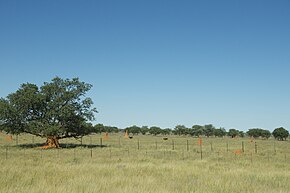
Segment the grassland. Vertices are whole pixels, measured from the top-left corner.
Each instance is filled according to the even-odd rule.
[[[18,147],[14,136],[13,141],[6,141],[4,136],[0,135],[0,174],[0,193],[7,193],[91,193],[95,192],[126,193],[136,192],[141,193],[194,193],[290,193],[290,141],[282,142],[271,140],[256,140],[252,142],[247,138],[242,139],[218,138],[204,138],[202,148],[202,160],[201,151],[196,138],[171,136],[165,142],[162,137],[144,136],[136,136],[132,139],[125,139],[117,134],[110,136],[110,140],[103,140],[101,147],[100,135],[93,135],[84,138],[82,143],[73,139],[69,139],[61,141],[63,148],[42,150],[38,146],[46,140],[28,135],[22,135],[18,137]],[[241,150],[244,143],[244,153],[235,155],[234,150]]]

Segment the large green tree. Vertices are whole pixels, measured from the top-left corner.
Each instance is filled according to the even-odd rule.
[[[37,85],[29,83],[22,84],[16,92],[10,94],[5,98],[0,98],[0,129],[12,134],[28,133],[34,135],[46,138],[46,142],[49,147],[59,147],[59,139],[67,138],[71,137],[78,138],[88,134],[93,131],[92,126],[88,121],[94,120],[94,113],[97,112],[95,108],[92,108],[93,103],[91,98],[85,97],[85,94],[91,89],[92,85],[82,82],[78,78],[68,79],[63,79],[56,77],[50,82],[45,82],[42,86],[38,87]]]
[[[289,135],[288,129],[287,131],[285,128],[281,127],[280,128],[276,128],[272,133],[276,140],[277,139],[282,141],[287,139]]]

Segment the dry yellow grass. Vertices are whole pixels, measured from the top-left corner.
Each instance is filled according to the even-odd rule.
[[[125,139],[116,135],[110,135],[110,140],[103,142],[107,147],[95,147],[91,149],[82,147],[43,150],[38,148],[15,147],[15,137],[13,142],[7,142],[2,135],[0,139],[1,164],[0,177],[0,192],[7,193],[51,193],[82,193],[98,192],[121,193],[135,192],[142,193],[186,193],[190,192],[201,193],[289,193],[290,189],[290,165],[289,142],[274,142],[274,140],[257,140],[257,153],[256,155],[254,143],[249,143],[249,139],[219,139],[215,138],[203,139],[203,160],[200,159],[200,153],[197,139],[181,137],[169,137],[169,141],[163,141],[161,137],[139,136],[132,139]],[[99,139],[104,135],[95,135],[83,139],[84,144],[100,144]],[[32,136],[24,135],[19,137],[19,145],[27,144],[32,142]],[[235,154],[234,150],[241,149],[243,140],[245,153]],[[64,144],[69,143],[80,143],[72,139],[61,142]],[[34,143],[46,141],[34,137]],[[6,159],[6,149],[8,145],[8,150]]]

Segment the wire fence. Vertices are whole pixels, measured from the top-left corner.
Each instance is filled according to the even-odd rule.
[[[237,159],[251,162],[256,161],[271,162],[275,161],[282,162],[288,162],[290,155],[290,143],[287,141],[281,142],[273,140],[254,140],[247,138],[234,139],[228,138],[202,138],[202,143],[198,144],[198,138],[179,136],[136,136],[127,139],[120,135],[112,135],[105,139],[102,135],[90,135],[78,140],[70,139],[61,140],[62,148],[56,149],[45,150],[41,148],[43,144],[44,139],[29,135],[19,136],[13,136],[10,141],[0,137],[1,159],[10,159],[21,156],[40,159],[44,158],[57,158],[64,157],[76,159],[89,158],[93,159],[108,158],[113,158],[121,159],[125,157],[138,158],[171,159],[185,160],[186,159],[195,160],[212,159],[217,161]]]

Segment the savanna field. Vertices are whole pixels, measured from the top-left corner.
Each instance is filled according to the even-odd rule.
[[[132,192],[145,193],[222,193],[290,193],[290,141],[277,141],[273,139],[266,140],[260,139],[252,140],[248,138],[202,138],[202,147],[198,143],[198,138],[174,136],[167,136],[169,140],[164,140],[162,136],[135,136],[131,139],[126,139],[120,134],[110,134],[108,139],[101,139],[104,135],[92,135],[84,137],[82,141],[73,139],[65,139],[60,141],[62,148],[58,149],[45,149],[39,148],[46,140],[28,135],[19,135],[18,139],[14,135],[10,141],[5,135],[1,133],[0,140],[0,167],[0,193],[52,193],[91,193],[95,192],[126,193]]]

